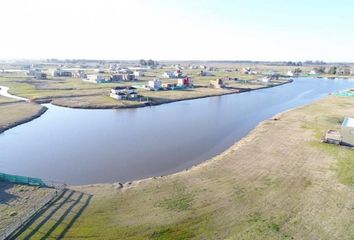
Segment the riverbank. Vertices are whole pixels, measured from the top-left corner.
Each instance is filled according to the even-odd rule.
[[[0,97],[0,114],[5,116],[0,121],[0,133],[11,128],[30,121],[39,117],[46,112],[47,108],[39,104],[50,103],[59,106],[64,107],[82,109],[112,109],[137,108],[149,106],[153,106],[170,103],[189,100],[234,94],[279,86],[290,82],[286,81],[273,85],[251,89],[222,89],[200,88],[194,88],[193,90],[177,91],[162,91],[157,93],[159,97],[156,97],[156,92],[148,91],[144,91],[144,96],[153,99],[148,103],[144,103],[132,101],[118,101],[108,96],[100,95],[70,96],[43,98],[34,99],[30,102],[23,102],[28,99],[20,97],[8,93],[9,88],[2,86],[3,92],[8,97]]]
[[[134,108],[138,108],[148,106],[155,106],[170,103],[189,100],[234,94],[279,86],[293,82],[291,81],[284,81],[276,84],[265,86],[256,86],[253,88],[232,88],[216,89],[205,87],[198,87],[184,90],[166,91],[156,91],[140,90],[139,94],[145,99],[149,99],[149,102],[129,101],[120,100],[118,101],[106,95],[94,95],[62,97],[40,98],[33,100],[38,103],[50,103],[57,106],[81,109],[111,109]]]
[[[354,103],[353,98],[342,98],[332,96],[313,104],[278,115],[275,120],[268,120],[262,123],[245,138],[220,155],[189,170],[164,177],[148,179],[125,184],[106,184],[72,187],[95,195],[91,203],[66,236],[72,238],[88,236],[95,236],[107,239],[201,239],[309,239],[313,238],[328,239],[350,239],[354,237],[354,232],[351,226],[353,219],[352,200],[354,196],[353,167],[354,157],[350,149],[320,143],[321,136],[329,128],[339,128],[342,117],[351,114]]]
[[[9,129],[28,122],[39,117],[47,111],[47,108],[41,105],[33,103],[25,102],[13,102],[0,104],[0,116],[1,114],[0,123],[0,133],[1,133]]]

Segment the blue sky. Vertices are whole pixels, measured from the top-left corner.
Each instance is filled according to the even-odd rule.
[[[331,1],[325,0],[294,0],[290,1],[272,0],[265,1],[255,0],[218,0],[60,0],[1,0],[0,26],[3,33],[0,39],[0,58],[85,58],[108,59],[128,59],[151,58],[155,59],[218,60],[314,60],[354,62],[354,1],[344,0]]]

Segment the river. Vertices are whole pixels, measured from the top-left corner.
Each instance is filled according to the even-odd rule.
[[[70,184],[84,184],[114,182],[124,182],[154,176],[170,174],[190,167],[221,153],[243,137],[260,122],[271,117],[280,112],[312,102],[326,96],[331,92],[354,87],[354,80],[300,78],[291,83],[277,87],[236,94],[185,101],[143,108],[110,110],[89,110],[65,108],[47,104],[49,110],[39,118],[0,134],[0,172],[30,176],[53,180]]]

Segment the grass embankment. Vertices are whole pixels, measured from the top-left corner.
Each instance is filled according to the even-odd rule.
[[[21,124],[24,123],[28,122],[42,115],[47,109],[47,108],[42,106],[38,104],[25,102],[9,102],[11,103],[4,104],[0,104],[0,133],[6,130]]]
[[[261,124],[245,138],[220,155],[187,171],[164,177],[138,181],[128,184],[121,190],[110,184],[80,186],[75,189],[94,194],[91,204],[70,230],[66,236],[76,239],[84,238],[101,239],[354,239],[354,204],[353,168],[354,154],[347,148],[320,143],[321,135],[329,128],[338,127],[344,115],[353,115],[354,99],[348,98],[330,97],[314,104],[281,114],[278,121],[268,120]]]

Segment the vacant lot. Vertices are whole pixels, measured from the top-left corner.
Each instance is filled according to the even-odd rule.
[[[75,239],[91,238],[96,239],[354,239],[354,233],[354,157],[353,150],[344,147],[330,146],[320,142],[321,135],[329,128],[338,128],[344,115],[353,115],[354,98],[330,97],[314,104],[281,114],[278,121],[269,120],[261,124],[245,138],[220,155],[189,170],[172,175],[125,184],[123,190],[113,184],[82,186],[74,188],[94,195],[91,204],[66,235]]]

